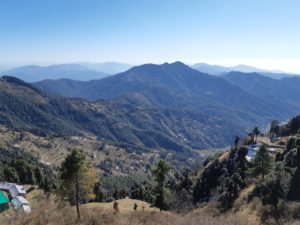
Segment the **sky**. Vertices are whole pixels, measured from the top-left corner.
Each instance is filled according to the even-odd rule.
[[[239,64],[245,64],[265,69],[283,70],[289,72],[300,73],[300,0],[294,0],[25,0],[0,0],[0,69],[29,64],[37,64],[44,65],[49,64],[79,62],[100,62],[113,61],[133,64],[181,61],[190,64],[203,62],[228,66]]]

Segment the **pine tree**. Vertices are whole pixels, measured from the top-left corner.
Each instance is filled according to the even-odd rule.
[[[254,137],[255,135],[255,144],[257,142],[257,138],[260,133],[260,132],[258,127],[254,127],[253,132]]]
[[[87,200],[85,199],[93,198],[93,187],[97,181],[97,177],[90,164],[86,159],[84,154],[78,150],[73,150],[65,159],[62,163],[60,170],[60,184],[58,193],[62,200],[68,200],[71,205],[76,205],[76,209],[78,220],[81,220],[79,205]]]
[[[221,196],[221,205],[224,210],[227,210],[231,208],[232,207],[235,200],[238,196],[238,195],[240,188],[240,184],[242,181],[242,179],[238,173],[235,173],[226,181],[223,192]]]
[[[238,146],[238,145],[240,138],[241,137],[237,136],[236,135],[234,143],[235,145],[235,150],[237,150]]]
[[[154,191],[155,196],[154,205],[160,209],[160,211],[165,210],[166,208],[166,195],[165,197],[166,192],[166,188],[165,186],[167,173],[169,172],[171,168],[164,160],[160,160],[152,169],[152,173],[154,177],[156,184]]]
[[[264,176],[269,173],[272,167],[272,159],[267,150],[267,146],[266,145],[262,145],[257,152],[253,159],[253,164],[252,175],[256,176],[260,175],[262,176],[262,180],[264,180]]]

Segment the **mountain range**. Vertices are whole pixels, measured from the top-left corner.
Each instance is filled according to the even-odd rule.
[[[66,79],[54,80],[47,80],[33,84],[39,88],[49,93],[69,97],[78,97],[90,100],[105,99],[111,100],[112,99],[144,107],[158,108],[179,109],[190,109],[223,118],[230,118],[230,115],[235,115],[232,122],[236,121],[240,124],[248,126],[252,122],[259,124],[265,124],[275,117],[280,119],[287,118],[299,112],[299,88],[291,87],[291,83],[296,83],[300,78],[296,77],[294,78],[274,79],[255,73],[230,72],[221,77],[213,76],[195,70],[180,62],[170,64],[166,63],[161,65],[150,64],[134,67],[122,73],[102,79],[85,82],[80,82]]]
[[[84,62],[78,64],[83,65],[87,67],[92,70],[93,70],[107,74],[111,74],[111,75],[126,71],[132,67],[132,65],[116,62],[111,62],[97,63]]]
[[[82,63],[64,64],[60,64],[48,66],[38,66],[34,65],[19,67],[3,72],[4,75],[13,76],[28,82],[35,82],[50,78],[53,79],[57,79],[64,78],[78,80],[83,81],[87,81],[95,79],[100,79],[110,75],[122,72],[127,70],[132,67],[131,65],[113,62],[108,62],[104,63]]]
[[[248,73],[234,72],[230,72],[223,76],[223,78],[232,84],[241,88],[245,91],[263,100],[264,101],[274,105],[276,104],[278,108],[284,108],[299,110],[300,88],[300,77],[287,77],[280,79],[272,79],[257,73]]]
[[[26,130],[39,135],[56,135],[60,136],[87,135],[93,135],[105,141],[117,143],[122,146],[132,146],[136,149],[141,148],[146,148],[164,149],[178,152],[182,154],[187,154],[193,149],[200,149],[213,146],[217,147],[226,143],[231,137],[231,133],[223,133],[223,128],[226,127],[234,132],[240,131],[234,125],[221,119],[198,112],[186,109],[178,110],[163,108],[147,108],[119,101],[108,101],[104,100],[100,101],[91,101],[75,98],[67,98],[50,96],[42,92],[31,85],[13,77],[2,77],[0,81],[0,124],[16,130]]]
[[[292,79],[298,80],[300,78],[286,78],[279,80],[269,78],[256,73],[250,74],[236,72],[232,72],[220,77],[214,76],[199,72],[180,62],[170,64],[166,63],[161,65],[149,64],[134,67],[122,73],[102,79],[84,82],[65,79],[55,80],[47,80],[40,82],[34,83],[35,86],[48,93],[59,96],[72,97],[78,97],[92,101],[102,99],[112,101],[116,101],[142,108],[151,109],[169,109],[177,111],[186,110],[199,113],[214,118],[220,118],[231,127],[235,127],[243,132],[256,124],[263,127],[273,119],[277,119],[284,120],[298,113],[300,109],[297,99],[300,93],[297,88],[292,88],[287,84]],[[249,84],[249,87],[245,87],[240,79],[251,79],[245,82]],[[270,93],[278,96],[278,100],[273,100]],[[271,86],[267,85],[263,86],[267,79]],[[261,96],[257,94],[259,93],[256,89],[262,90]],[[231,138],[236,131],[230,131]],[[257,87],[251,89],[252,86]]]
[[[93,63],[87,62],[78,62],[80,63],[65,64],[61,64],[46,66],[42,66],[32,65],[19,67],[15,68],[2,72],[2,75],[14,76],[27,82],[36,82],[41,81],[47,79],[70,79],[80,81],[84,81],[95,80],[99,79],[126,71],[133,67],[132,65],[116,62]],[[263,75],[269,77],[276,79],[280,79],[284,77],[291,77],[295,75],[282,72],[278,71],[272,71],[264,70],[249,66],[245,65],[239,65],[232,67],[227,67],[214,65],[210,65],[205,63],[198,63],[190,66],[191,67],[201,72],[206,73],[213,75],[221,76],[229,72],[234,71],[242,72],[247,73],[251,73],[255,72]]]
[[[230,72],[222,76],[213,76],[198,71],[180,62],[159,65],[147,64],[133,67],[124,72],[98,80],[86,81],[77,81],[68,79],[46,80],[30,84],[16,78],[5,76],[0,81],[0,124],[19,130],[27,130],[44,135],[94,135],[104,140],[122,144],[144,148],[164,149],[186,154],[192,150],[223,147],[231,144],[235,135],[244,135],[255,126],[264,127],[274,119],[284,120],[300,113],[300,91],[297,85],[300,81],[298,77],[289,77],[277,80],[255,73]]]
[[[272,70],[272,71],[260,69],[255,67],[240,64],[240,65],[235,66],[231,67],[227,67],[216,65],[212,65],[204,63],[196,63],[198,64],[191,65],[191,67],[201,72],[207,73],[213,75],[221,76],[225,74],[233,71],[237,72],[250,73],[259,73],[265,76],[276,79],[280,79],[284,77],[291,77],[296,75],[290,74],[280,71]]]

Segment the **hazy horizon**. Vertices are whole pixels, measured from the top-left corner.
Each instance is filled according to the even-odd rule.
[[[54,63],[40,63],[24,64],[20,64],[10,65],[2,67],[0,66],[0,73],[2,73],[9,70],[22,67],[32,66],[36,66],[45,67],[59,65],[69,65],[76,64],[80,65],[91,64],[99,64],[114,63],[118,63],[128,65],[134,67],[132,66],[137,66],[145,64],[156,64],[160,65],[161,64],[168,63],[181,62],[187,65],[192,66],[196,64],[206,64],[212,66],[218,66],[230,68],[233,67],[243,66],[247,66],[260,70],[266,70],[267,72],[276,73],[284,73],[297,75],[300,73],[276,69],[271,68],[261,67],[249,64],[239,63],[233,64],[235,63],[227,63],[221,64],[204,62],[188,63],[185,62],[180,60],[175,60],[177,61],[154,62],[134,63],[122,62],[112,61],[96,62],[91,61],[71,62],[66,62],[58,63],[60,62]]]
[[[289,0],[241,1],[237,0],[223,1],[200,1],[192,0],[188,1],[174,0],[159,1],[133,0],[124,1],[118,0],[107,1],[91,0],[84,1],[76,0],[49,0],[41,1],[33,0],[23,1],[12,0],[2,2],[0,18],[0,25],[2,32],[0,39],[1,54],[0,59],[0,69],[3,70],[24,65],[40,65],[61,64],[79,62],[101,62],[112,61],[135,65],[146,63],[159,63],[181,61],[187,64],[191,64],[204,62],[209,64],[225,66],[232,66],[242,64],[268,70],[278,70],[290,73],[300,73],[300,45],[298,41],[300,37],[300,31],[296,29],[300,21],[298,15],[299,1]]]

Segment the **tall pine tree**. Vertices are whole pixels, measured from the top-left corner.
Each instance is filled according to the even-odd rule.
[[[167,208],[166,199],[166,189],[165,185],[167,177],[167,173],[169,172],[171,168],[168,163],[167,164],[164,160],[160,160],[157,164],[156,163],[152,169],[152,173],[154,177],[156,184],[154,191],[155,197],[154,201],[154,205],[160,209],[160,211],[164,210]]]
[[[78,220],[81,220],[80,210],[79,205],[86,202],[87,199],[93,198],[93,188],[96,182],[97,182],[97,178],[96,174],[93,170],[90,163],[86,159],[85,155],[81,151],[77,150],[73,150],[65,159],[62,163],[60,170],[60,184],[58,192],[62,200],[68,200],[71,205],[76,205],[76,209]]]
[[[268,152],[267,147],[266,145],[262,145],[257,152],[253,159],[253,162],[252,175],[255,176],[261,175],[261,179],[264,180],[265,175],[269,173],[271,169],[273,164],[272,159]]]

